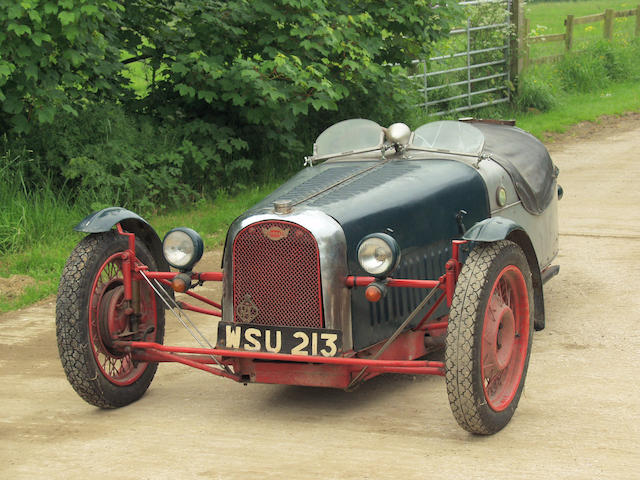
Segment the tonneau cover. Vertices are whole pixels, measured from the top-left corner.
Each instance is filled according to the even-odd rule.
[[[550,203],[555,193],[554,188],[554,179],[557,175],[557,171],[545,146],[532,135],[516,127],[512,126],[477,122],[472,125],[481,130],[485,137],[483,153],[488,155],[507,171],[514,183],[516,190],[525,209],[533,214],[541,214]]]

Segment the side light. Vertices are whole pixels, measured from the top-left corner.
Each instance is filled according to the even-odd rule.
[[[176,275],[171,282],[171,286],[174,291],[179,293],[183,293],[190,289],[192,285],[191,278],[190,274],[186,273],[181,273]]]
[[[499,207],[503,207],[506,205],[507,201],[507,194],[506,189],[502,186],[500,186],[496,191],[496,201]]]
[[[374,303],[379,301],[386,295],[387,291],[386,285],[383,282],[377,281],[368,285],[365,291],[365,296],[368,301]]]
[[[400,258],[400,249],[394,238],[387,234],[381,233],[375,233],[367,236],[362,239],[357,248],[357,255],[359,264],[366,272],[379,278],[383,278],[389,275],[398,265]]]
[[[199,234],[190,228],[183,227],[179,227],[173,229],[166,234],[163,241],[163,254],[168,263],[173,267],[182,271],[189,271],[201,259],[204,250],[203,241]]]

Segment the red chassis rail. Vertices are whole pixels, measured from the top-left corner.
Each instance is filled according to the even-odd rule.
[[[214,374],[242,382],[272,383],[347,388],[359,371],[364,380],[383,373],[397,373],[423,375],[444,375],[444,362],[417,360],[429,352],[425,344],[425,335],[441,339],[446,333],[447,324],[446,318],[432,319],[433,313],[445,298],[450,306],[461,265],[459,258],[459,246],[467,242],[454,240],[452,244],[452,257],[446,264],[446,272],[439,280],[419,280],[386,278],[385,283],[387,287],[435,289],[442,290],[435,303],[414,329],[402,332],[392,342],[382,343],[358,352],[346,352],[344,356],[328,357],[282,354],[256,351],[170,346],[141,341],[116,341],[113,347],[132,354],[134,360],[145,362],[178,362]],[[147,267],[136,261],[134,235],[123,231],[118,223],[118,232],[129,238],[129,249],[123,253],[123,279],[125,286],[125,299],[131,300],[143,275],[150,280],[155,279],[168,286],[177,273],[149,271]],[[187,290],[186,294],[217,309],[214,310],[203,308],[179,301],[180,308],[218,317],[221,317],[221,305],[207,298]],[[344,283],[349,287],[365,287],[378,280],[373,277],[347,276]],[[222,281],[223,272],[191,273],[193,282]]]
[[[435,361],[417,360],[372,359],[353,357],[319,357],[236,350],[165,346],[160,344],[148,342],[117,342],[116,346],[128,352],[132,352],[134,360],[152,362],[179,362],[211,373],[242,382],[274,383],[285,384],[324,386],[346,388],[351,379],[351,374],[356,373],[366,366],[371,373],[369,377],[384,373],[396,373],[434,375],[444,375],[444,363]],[[214,363],[238,366],[242,374],[231,374],[221,369],[208,366]],[[405,338],[400,343],[416,343],[417,338]],[[255,367],[247,370],[247,359]],[[408,332],[406,336],[418,337]],[[415,354],[419,354],[419,350],[414,348]]]

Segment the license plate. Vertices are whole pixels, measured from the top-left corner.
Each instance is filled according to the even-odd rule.
[[[338,330],[258,325],[254,324],[222,322],[218,326],[218,347],[239,350],[298,355],[332,357],[342,350],[342,332]]]

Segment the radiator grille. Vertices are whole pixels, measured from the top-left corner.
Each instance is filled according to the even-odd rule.
[[[233,292],[234,320],[238,322],[248,322],[266,325],[291,326],[319,328],[323,327],[321,284],[318,249],[316,241],[310,232],[296,224],[279,221],[266,221],[253,224],[240,231],[234,240],[233,251]]]

